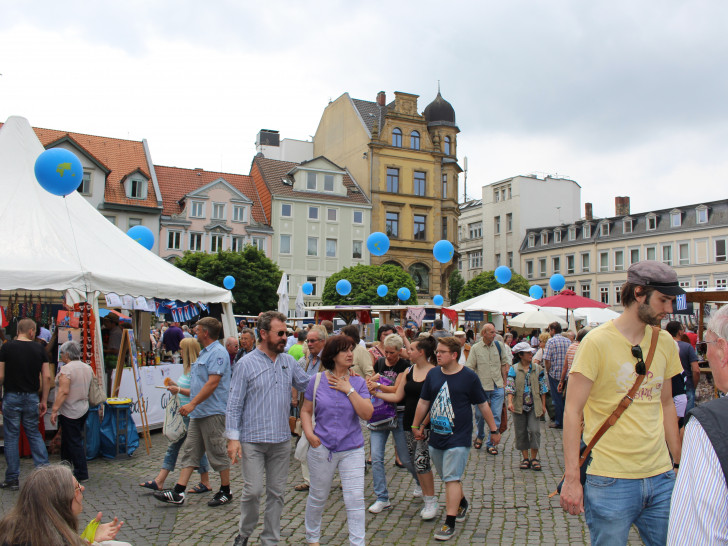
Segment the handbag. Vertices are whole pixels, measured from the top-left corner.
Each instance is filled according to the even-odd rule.
[[[378,398],[374,397],[371,399],[374,410],[372,416],[368,421],[367,428],[373,431],[382,431],[393,430],[397,428],[398,424],[397,418],[396,405],[385,401]],[[384,385],[390,386],[392,382],[386,377],[380,377],[379,382]]]
[[[586,484],[587,469],[592,460],[591,451],[600,438],[604,435],[609,428],[615,424],[622,414],[632,403],[636,393],[648,372],[655,352],[660,330],[658,326],[653,326],[650,347],[645,363],[645,375],[638,374],[635,382],[629,392],[625,395],[611,415],[606,419],[587,445],[581,442],[579,463],[580,471],[580,479],[582,487]],[[565,473],[555,491],[548,496],[550,498],[560,493],[564,482]]]
[[[179,412],[180,406],[178,397],[175,393],[170,399],[165,409],[165,415],[163,427],[163,435],[171,442],[175,442],[185,435],[187,431],[187,426],[184,421],[183,417]]]
[[[302,432],[294,453],[294,458],[300,461],[306,460],[308,451],[310,444],[306,435]],[[316,376],[313,393],[313,397],[312,404],[313,402],[312,415],[312,428],[315,427],[315,415],[316,395],[322,376],[324,372],[319,372]]]
[[[90,382],[88,396],[88,400],[90,407],[95,407],[105,402],[107,398],[105,393],[98,381],[96,377],[92,371],[92,377]]]

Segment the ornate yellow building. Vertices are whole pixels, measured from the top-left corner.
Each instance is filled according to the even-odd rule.
[[[442,265],[433,258],[432,247],[440,239],[451,240],[457,251],[458,189],[458,175],[462,171],[457,162],[457,127],[453,108],[439,93],[420,115],[417,108],[417,95],[395,91],[395,100],[387,105],[385,92],[379,92],[375,102],[352,99],[347,92],[328,105],[323,114],[314,139],[314,156],[322,155],[347,168],[369,196],[372,203],[371,230],[388,233],[391,243],[389,252],[381,257],[371,257],[372,264],[393,263],[408,271],[417,285],[420,302],[429,301],[437,294],[447,295],[447,278],[457,263],[457,254],[451,262]]]

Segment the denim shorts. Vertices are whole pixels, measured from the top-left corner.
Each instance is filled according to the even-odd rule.
[[[429,450],[431,460],[443,482],[461,481],[468,461],[470,450],[470,446],[461,446],[450,448],[443,450],[431,447],[430,445]]]

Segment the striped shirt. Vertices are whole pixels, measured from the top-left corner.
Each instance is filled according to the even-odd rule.
[[[714,449],[707,435],[697,419],[693,418],[686,424],[679,471],[672,494],[667,543],[673,545],[698,544],[703,545],[728,544],[728,494],[725,477]]]
[[[280,443],[290,439],[289,417],[291,400],[291,387],[304,392],[311,376],[299,366],[295,359],[286,353],[278,354],[274,361],[260,349],[255,349],[243,357],[235,368],[226,412],[226,438],[246,443]]]

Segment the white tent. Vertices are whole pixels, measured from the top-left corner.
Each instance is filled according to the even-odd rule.
[[[482,311],[498,313],[520,313],[532,311],[534,307],[525,303],[529,301],[534,301],[531,297],[517,293],[505,288],[501,287],[492,291],[475,297],[450,307],[450,309],[458,311]]]
[[[544,308],[535,308],[537,309],[522,313],[508,320],[508,325],[519,328],[547,328],[550,323],[559,322],[564,329],[568,326],[567,321],[557,316]]]
[[[103,293],[218,303],[223,303],[223,324],[227,335],[234,335],[235,329],[231,292],[193,277],[144,248],[104,218],[89,202],[76,192],[64,197],[55,196],[43,189],[34,178],[34,163],[44,149],[27,120],[20,117],[10,117],[0,130],[0,219],[6,235],[0,239],[0,290],[54,290],[65,292],[70,301],[93,301],[96,312],[98,294]]]
[[[576,318],[579,319],[581,314],[584,318],[586,324],[592,326],[601,324],[618,317],[619,313],[607,308],[578,308],[574,310]]]

